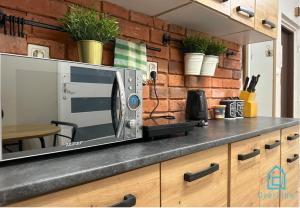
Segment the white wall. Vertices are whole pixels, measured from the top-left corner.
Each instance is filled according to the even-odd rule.
[[[250,77],[253,75],[257,76],[259,73],[261,76],[256,87],[256,92],[257,96],[256,98],[258,106],[258,116],[265,116],[272,117],[273,95],[273,56],[267,56],[266,53],[268,49],[273,51],[273,41],[266,41],[268,42],[257,43],[249,45],[249,56],[250,54],[249,61],[248,76]]]

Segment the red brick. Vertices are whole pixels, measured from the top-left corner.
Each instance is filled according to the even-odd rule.
[[[238,44],[232,42],[224,41],[223,40],[224,45],[229,49],[237,51],[240,51],[241,50],[241,46]]]
[[[191,29],[187,29],[186,31],[186,35],[189,36],[199,36],[204,37],[211,38],[211,35],[208,34],[203,32],[196,31]]]
[[[168,30],[168,24],[164,21],[160,19],[154,17],[154,26],[156,29],[160,29],[165,31]]]
[[[223,88],[232,88],[239,89],[241,85],[241,84],[240,80],[226,79],[224,79],[223,82]]]
[[[149,27],[148,27],[135,23],[124,20],[119,19],[119,27],[120,25],[121,34],[128,37],[137,39],[145,41],[149,41],[150,36]]]
[[[144,100],[143,103],[143,112],[152,112],[152,111],[156,105],[157,101],[155,100]],[[168,102],[169,104],[168,100],[160,100],[160,102],[158,108],[157,107],[156,112],[167,112],[168,110]]]
[[[168,81],[168,76],[165,74],[158,73],[158,74],[156,82],[158,85],[166,85],[167,87]]]
[[[167,73],[168,71],[168,64],[169,64],[167,60],[156,58],[152,57],[148,57],[148,61],[157,62],[158,66],[158,72],[162,72]]]
[[[233,91],[229,89],[212,89],[212,97],[215,98],[219,98],[232,97],[233,95]]]
[[[169,47],[174,47],[179,49],[180,51],[182,48],[182,43],[177,41],[171,41],[169,45],[171,46]],[[183,40],[185,37],[185,36],[174,33],[168,33],[170,34],[172,38],[179,40]]]
[[[150,29],[150,41],[154,43],[162,45],[163,43],[162,44],[162,39],[164,32],[161,30],[152,29],[151,31]]]
[[[78,52],[77,43],[75,42],[70,42],[66,44],[66,48],[67,48],[66,52],[66,56],[68,60],[75,61],[79,61],[79,57]]]
[[[169,111],[173,112],[176,111],[184,111],[186,107],[186,100],[169,100]]]
[[[233,92],[233,97],[239,97],[240,96],[240,92],[242,92],[238,89],[239,90],[232,90]]]
[[[169,86],[178,87],[182,87],[184,86],[184,82],[185,80],[184,76],[178,75],[170,75],[172,74],[168,75],[169,81]]]
[[[153,117],[169,116],[170,116],[171,113],[167,112],[158,112],[160,113],[155,112],[153,115]],[[146,120],[150,118],[150,113],[143,113],[143,119]],[[167,119],[163,120],[160,122],[165,122],[166,125],[168,121]]]
[[[119,17],[125,19],[129,19],[129,11],[126,9],[115,4],[104,1],[102,1],[102,9],[104,13],[107,13],[113,15],[111,16]]]
[[[109,49],[104,48],[102,56],[102,64],[105,65],[109,66],[113,66],[114,62],[114,52],[111,50],[107,50]]]
[[[0,2],[0,6],[3,6],[8,8],[15,9],[21,11],[33,13],[56,18],[60,18],[64,16],[68,9],[66,4],[64,2],[55,0],[49,0],[41,2],[40,0],[21,0],[23,1],[17,0],[1,0]]]
[[[156,91],[159,99],[164,99],[168,98],[168,87],[166,86],[167,87],[160,86],[156,86]],[[150,95],[152,99],[156,99],[155,91],[154,90],[154,86],[151,87]]]
[[[224,55],[220,55],[219,58],[219,62],[218,67],[222,68],[223,66],[224,68]]]
[[[154,24],[153,17],[149,16],[146,15],[138,12],[130,11],[130,20],[134,22],[140,23],[148,26],[153,27]]]
[[[228,59],[230,59],[240,61],[242,60],[241,53],[242,52],[238,52],[234,51],[234,55],[230,55],[225,57]]]
[[[178,62],[170,61],[169,64],[169,74],[184,74],[184,64],[182,62]]]
[[[150,88],[147,84],[147,86],[143,86],[143,99],[149,98],[150,96]]]
[[[223,84],[223,79],[216,78],[212,78],[212,87],[218,88],[222,88]]]
[[[169,32],[176,33],[176,34],[185,35],[186,33],[186,32],[185,28],[178,25],[170,24],[169,27]]]
[[[101,11],[101,2],[97,0],[91,0],[93,1],[89,0],[65,0],[66,2],[70,2],[70,3],[79,5],[87,8],[92,9],[99,11]]]
[[[16,54],[27,55],[27,43],[25,38],[22,38],[10,36],[2,34],[0,34],[0,48],[1,52],[6,53],[11,53]]]
[[[225,58],[224,61],[224,68],[232,69],[237,70],[241,70],[241,62],[236,60],[233,60]]]
[[[69,34],[68,33],[52,30],[35,27],[32,27],[32,33],[34,37],[37,37],[43,39],[48,39],[63,43],[70,42],[71,40],[71,38]],[[32,14],[28,14],[28,19],[35,21],[52,25],[57,26],[62,26],[62,24],[57,21],[57,19],[50,18]]]
[[[211,87],[212,81],[211,82],[211,77],[207,77],[191,76],[186,76],[185,81],[185,83],[186,87],[199,88],[207,88]]]
[[[208,108],[210,109],[215,106],[220,104],[221,99],[209,99],[207,100],[208,104]]]
[[[31,37],[27,37],[27,40],[28,44],[33,44],[45,46],[49,47],[50,54],[50,58],[57,59],[65,59],[65,45],[61,43],[55,41],[42,39]]]
[[[147,55],[153,57],[155,57],[163,59],[169,59],[169,48],[168,46],[164,46],[151,43],[147,44],[152,47],[160,48],[161,50],[160,52],[151,50],[147,50]]]
[[[174,47],[170,47],[170,60],[174,61],[183,62],[183,56],[184,58],[183,53],[180,49]]]
[[[233,73],[232,78],[237,80],[241,79],[241,75],[242,77],[241,71],[233,71]]]
[[[175,117],[175,121],[174,119],[175,123],[177,120],[179,122],[185,119],[185,111],[181,111],[179,112],[175,112],[169,115],[171,115]]]
[[[187,92],[186,88],[172,87],[170,87],[169,90],[169,98],[179,99],[183,99],[186,98],[187,94]]]
[[[223,78],[232,78],[232,74],[233,72],[232,70],[228,70],[223,68],[217,68],[215,72],[215,73],[214,77]]]

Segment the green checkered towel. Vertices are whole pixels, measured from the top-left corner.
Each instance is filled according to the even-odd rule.
[[[120,39],[116,39],[115,45],[115,49],[114,66],[124,68],[139,70],[143,71],[146,76],[147,73],[147,60],[146,45],[143,43],[135,43],[128,41]]]

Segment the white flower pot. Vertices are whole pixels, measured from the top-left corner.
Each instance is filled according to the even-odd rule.
[[[203,61],[205,55],[201,53],[187,53],[184,55],[185,71],[185,75],[200,75],[202,65]]]
[[[207,54],[204,58],[202,66],[201,73],[200,75],[205,76],[214,76],[215,72],[216,69],[219,62],[219,56],[208,55]]]

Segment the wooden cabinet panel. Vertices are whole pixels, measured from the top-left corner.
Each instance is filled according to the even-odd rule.
[[[260,187],[260,170],[260,144],[259,137],[250,139],[234,143],[233,142],[230,146],[230,206],[245,206],[249,207],[254,206],[259,206],[259,197],[258,195]]]
[[[282,138],[281,157],[281,166],[283,170],[286,175],[286,189],[281,190],[280,199],[280,206],[285,207],[293,207],[291,206],[298,207],[299,205],[299,189],[298,191],[299,185],[299,159],[296,159],[299,154],[299,126],[288,128],[282,130],[281,140]]]
[[[161,198],[162,206],[192,206],[196,207],[203,206],[227,206],[227,197],[228,189],[227,191],[228,175],[228,144],[201,152],[168,161],[161,164]],[[205,170],[216,167],[217,163],[219,167],[219,170],[215,170],[214,172],[202,177],[190,182],[185,181],[186,172],[195,175],[195,173],[205,173]]]
[[[204,5],[220,12],[226,15],[230,16],[230,14],[231,8],[230,10],[231,4],[231,0],[226,1],[224,2],[225,1],[215,0],[196,0],[194,1],[200,3]]]
[[[123,201],[124,196],[130,194],[136,197],[136,206],[148,206],[155,207],[160,206],[160,183],[159,164],[136,170],[112,177],[78,186],[46,195],[38,197],[14,204],[11,206],[23,206],[30,207],[34,206],[59,207],[98,207],[111,206]]]
[[[278,22],[279,9],[278,6],[278,0],[267,0],[259,1],[260,0],[256,1],[256,6],[255,25],[255,29],[273,38],[277,38]]]
[[[280,139],[280,131],[276,131],[271,133],[265,134],[259,137],[261,145],[260,150],[261,148],[260,175],[260,191],[259,195],[260,201],[260,207],[279,207],[279,189],[273,190],[271,186],[271,177],[272,172],[277,173],[280,177],[280,144],[281,146]]]
[[[231,17],[236,20],[253,28],[254,28],[255,16],[255,0],[231,0]],[[240,8],[240,11],[237,11],[238,8]]]

